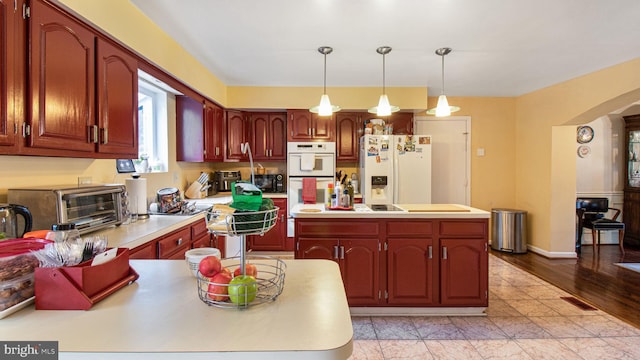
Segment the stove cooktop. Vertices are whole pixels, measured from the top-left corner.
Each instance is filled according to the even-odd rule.
[[[403,210],[393,205],[385,204],[375,204],[373,205],[366,205],[373,211],[401,211]]]

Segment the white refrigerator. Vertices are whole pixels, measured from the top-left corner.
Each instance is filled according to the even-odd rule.
[[[364,135],[360,140],[360,159],[359,163],[362,194],[364,204],[408,204],[431,203],[431,135]]]

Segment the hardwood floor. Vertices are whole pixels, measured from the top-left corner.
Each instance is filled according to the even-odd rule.
[[[617,245],[601,245],[600,250],[595,252],[592,246],[583,246],[579,259],[549,259],[531,252],[524,254],[512,254],[491,250],[492,254],[550,283],[584,301],[620,319],[640,328],[640,273],[617,266],[613,263],[640,263],[640,249],[626,248],[623,257]]]

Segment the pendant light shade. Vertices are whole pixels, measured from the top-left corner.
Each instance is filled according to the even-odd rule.
[[[379,100],[378,105],[367,110],[370,113],[374,113],[378,116],[388,116],[392,113],[400,110],[401,109],[397,106],[390,105],[388,98],[385,92],[385,55],[389,53],[393,49],[387,46],[377,48],[377,53],[383,55],[383,82],[382,93]]]
[[[320,104],[309,109],[309,112],[316,113],[320,116],[329,116],[336,112],[341,110],[340,106],[335,105],[331,105],[329,97],[326,93],[326,56],[333,51],[332,47],[324,46],[317,49],[319,52],[324,55],[324,77],[323,94],[320,100]]]
[[[450,116],[451,112],[456,112],[460,110],[460,107],[456,106],[450,106],[446,97],[444,89],[444,56],[450,53],[453,50],[450,48],[439,48],[434,52],[438,55],[442,57],[442,89],[441,94],[438,99],[438,102],[436,108],[429,109],[426,113],[431,115],[435,114],[436,117],[443,117]]]

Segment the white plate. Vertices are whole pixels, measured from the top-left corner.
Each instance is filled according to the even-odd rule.
[[[10,315],[17,311],[22,309],[27,306],[33,303],[35,299],[35,295],[13,306],[2,311],[0,311],[0,319],[1,319]]]

